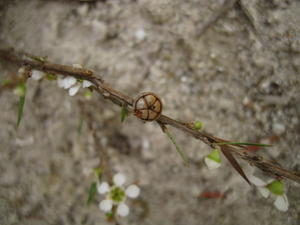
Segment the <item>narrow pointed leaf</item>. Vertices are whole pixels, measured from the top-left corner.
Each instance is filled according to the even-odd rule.
[[[164,131],[168,137],[174,145],[176,148],[177,153],[180,155],[185,165],[188,166],[189,164],[188,158],[187,156],[181,149],[176,142],[175,139],[166,128]]]
[[[227,147],[228,146],[221,146],[221,150],[227,159],[239,174],[246,180],[249,185],[251,185],[251,184],[244,172],[234,157],[230,151]]]
[[[26,54],[28,57],[34,60],[42,63],[46,62],[46,57],[33,56],[33,55]]]
[[[115,218],[115,213],[113,212],[109,212],[105,214],[108,221],[109,222],[113,222],[113,221]]]
[[[47,73],[46,76],[47,79],[50,80],[56,80],[57,79],[57,75],[55,74]]]
[[[92,92],[90,90],[86,90],[84,93],[84,97],[88,100],[90,100],[92,97]]]
[[[79,120],[79,124],[77,130],[78,135],[81,135],[83,125],[84,119],[82,115],[81,115]]]
[[[254,143],[242,142],[219,142],[215,144],[220,145],[240,145],[255,146],[266,147],[270,147],[273,145],[267,144]]]
[[[128,111],[126,107],[124,106],[122,106],[121,113],[121,122],[123,122],[128,115]]]
[[[102,177],[103,173],[103,170],[100,168],[95,168],[94,171],[96,178],[100,181]]]
[[[223,143],[232,143],[232,142],[227,140],[216,137],[205,133],[203,133],[209,140],[213,140],[215,144],[221,145],[219,144],[220,142],[222,146],[222,142]],[[244,149],[247,149],[245,146],[237,144],[235,144],[235,145]],[[236,141],[235,143],[237,143]],[[226,144],[223,144],[224,145]]]
[[[10,80],[3,80],[1,84],[2,86],[6,86],[12,83],[12,81]]]
[[[96,182],[92,182],[89,189],[88,196],[87,200],[86,205],[89,205],[92,201],[94,198],[95,194],[97,191],[97,184]]]
[[[17,123],[17,128],[18,128],[23,117],[23,111],[25,103],[26,87],[27,86],[23,83],[21,84],[20,84],[18,88],[23,91],[22,92],[22,93],[19,98],[18,114]]]

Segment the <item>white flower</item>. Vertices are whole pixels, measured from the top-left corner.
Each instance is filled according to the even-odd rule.
[[[221,165],[221,160],[220,153],[218,149],[214,149],[211,153],[204,158],[204,161],[208,168],[211,169],[215,169],[220,167]]]
[[[90,81],[84,80],[82,82],[77,80],[77,79],[71,76],[68,76],[64,78],[60,77],[58,77],[58,86],[63,88],[65,89],[69,89],[69,94],[70,96],[74,96],[79,90],[81,86],[84,88],[89,87],[93,84]]]
[[[77,81],[76,78],[75,78],[71,76],[68,76],[63,79],[63,83],[62,84],[64,89],[68,89],[75,84],[76,84]]]
[[[69,89],[69,94],[70,96],[74,96],[79,90],[81,86],[84,88],[90,87],[93,84],[89,81],[85,80],[81,81],[71,76],[67,76],[64,78],[63,78],[60,76],[59,75],[57,80],[58,82],[58,86],[63,88],[65,89]],[[79,68],[83,68],[82,65],[78,64],[73,64],[73,67]]]
[[[110,212],[113,208],[113,206],[116,206],[116,214],[123,217],[128,215],[130,210],[129,211],[129,207],[125,204],[126,197],[133,198],[137,198],[140,193],[140,189],[137,185],[133,184],[129,186],[125,189],[123,187],[124,182],[125,184],[126,179],[124,175],[120,173],[114,175],[113,180],[113,186],[108,186],[110,185],[106,182],[102,182],[100,185],[99,183],[97,189],[100,194],[105,194],[106,198],[100,202],[99,207],[102,211],[106,212]]]
[[[266,182],[254,176],[249,180],[256,186],[263,197],[266,198],[270,196],[271,195],[276,198],[275,199],[274,206],[279,210],[284,212],[288,210],[289,204],[287,197],[283,190],[283,185],[281,181],[275,180],[270,180]]]
[[[36,70],[32,70],[31,73],[31,78],[34,80],[38,80],[42,79],[45,75],[45,73],[41,71]]]
[[[205,163],[209,169],[215,169],[220,167],[221,165],[221,163],[217,162],[214,160],[207,157],[204,158]]]

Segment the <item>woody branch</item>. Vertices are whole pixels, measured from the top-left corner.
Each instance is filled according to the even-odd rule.
[[[128,111],[132,112],[134,99],[119,91],[113,88],[107,83],[104,80],[100,75],[91,70],[72,67],[64,65],[56,64],[44,61],[33,60],[32,58],[37,57],[24,53],[16,53],[11,49],[2,49],[0,52],[0,58],[9,62],[12,62],[19,66],[27,66],[31,69],[35,69],[50,73],[72,76],[76,78],[91,81],[94,85],[93,90],[101,94],[106,99],[107,99],[121,107],[126,107]],[[246,161],[251,165],[256,167],[267,173],[269,175],[278,179],[283,178],[287,178],[300,184],[300,173],[295,171],[291,171],[283,168],[273,161],[268,160],[254,153],[249,152],[243,145],[227,144],[221,147],[218,143],[230,142],[204,132],[195,130],[190,124],[176,120],[162,114],[156,121],[160,124],[165,126],[168,125],[184,132],[196,139],[200,140],[212,148],[220,148],[224,154],[238,171],[237,168],[228,157],[228,153],[231,158],[231,153],[233,153],[237,156]],[[247,180],[239,170],[238,172]]]

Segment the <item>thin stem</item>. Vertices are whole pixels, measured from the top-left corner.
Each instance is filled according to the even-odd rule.
[[[55,64],[49,62],[45,63],[45,62],[29,60],[24,54],[15,54],[12,49],[8,50],[0,50],[0,58],[14,63],[20,66],[27,65],[33,69],[37,69],[45,72],[49,72],[71,76],[85,80],[91,81],[95,86],[93,89],[99,93],[105,98],[118,105],[121,107],[126,105],[128,111],[132,111],[133,101],[134,99],[113,88],[109,84],[105,82],[101,76],[96,74],[90,70],[74,68],[74,67]],[[166,116],[162,114],[157,120],[158,124],[168,125],[178,129],[195,138],[200,140],[209,146],[214,149],[218,147],[218,143],[222,143],[227,142],[225,146],[227,150],[233,153],[249,163],[276,178],[287,178],[300,183],[300,173],[295,171],[291,171],[284,169],[273,161],[267,160],[254,153],[247,152],[245,147],[239,143],[239,145],[233,144],[228,141],[219,138],[201,131],[198,131],[189,126],[189,123],[184,123]]]
[[[187,155],[182,151],[180,147],[176,142],[175,138],[173,136],[165,126],[163,130],[162,128],[163,131],[168,137],[174,145],[178,154],[180,155],[183,161],[185,166],[189,166],[189,161]]]

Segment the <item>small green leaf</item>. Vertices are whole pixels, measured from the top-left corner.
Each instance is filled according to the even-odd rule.
[[[256,143],[240,142],[218,142],[220,143],[216,143],[214,144],[221,145],[242,145],[255,146],[266,147],[270,147],[273,145],[265,144]]]
[[[92,201],[94,198],[95,194],[97,191],[97,184],[96,182],[92,182],[89,189],[88,196],[87,200],[86,205],[89,205]]]
[[[123,122],[128,115],[128,111],[126,106],[122,106],[121,111],[121,122]]]
[[[27,55],[28,57],[39,62],[43,62],[42,63],[46,62],[46,57],[40,57],[31,55]]]
[[[18,128],[22,119],[23,115],[23,111],[25,103],[26,87],[25,83],[21,83],[23,84],[18,85],[17,89],[18,91],[18,95],[20,96],[19,99],[18,113],[17,124],[17,128]]]
[[[95,175],[98,180],[102,180],[101,179],[103,172],[101,168],[95,168],[94,171]]]
[[[105,214],[108,220],[113,220],[115,215],[113,212],[109,212]]]
[[[278,180],[276,180],[272,182],[266,186],[270,191],[271,192],[276,195],[283,195],[284,193],[284,186],[282,182]]]
[[[90,90],[86,90],[84,93],[84,97],[88,100],[90,100],[92,97],[92,92]]]
[[[81,135],[83,125],[84,119],[85,118],[81,115],[79,120],[79,124],[77,130],[78,135]]]
[[[11,83],[13,82],[10,80],[6,80],[8,79],[2,81],[2,86],[5,86],[10,84]]]
[[[221,161],[220,152],[216,149],[214,149],[210,154],[206,156],[206,157],[215,161],[216,162],[221,163]]]
[[[55,74],[47,73],[46,76],[47,79],[50,80],[56,80],[57,79],[57,75]]]
[[[176,148],[177,153],[180,155],[185,165],[187,166],[189,165],[189,161],[187,156],[181,149],[176,142],[175,139],[166,128],[164,131],[168,137],[174,145]]]
[[[14,92],[15,94],[21,97],[21,96],[25,96],[26,88],[26,86],[24,82],[21,83],[15,87]]]
[[[201,121],[197,120],[198,121],[195,121],[194,125],[194,129],[197,130],[201,130],[201,129],[203,125]]]

